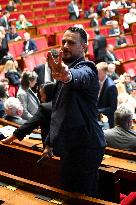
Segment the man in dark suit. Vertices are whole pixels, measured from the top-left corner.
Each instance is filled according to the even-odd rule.
[[[114,148],[121,149],[129,151],[136,152],[136,132],[132,130],[133,115],[131,111],[128,107],[128,104],[123,104],[118,107],[114,114],[115,118],[115,127],[111,129],[106,130],[104,131],[107,143],[108,146]]]
[[[107,44],[106,37],[102,35],[100,35],[100,33],[99,29],[95,29],[94,33],[96,34],[96,35],[93,41],[93,49],[96,62],[97,63],[103,61],[104,61],[104,59],[105,57]]]
[[[74,20],[75,20],[79,18],[79,10],[77,2],[77,0],[72,0],[68,5],[68,7],[69,19]]]
[[[120,65],[120,62],[117,58],[114,52],[114,46],[110,44],[108,44],[106,50],[105,59],[103,60],[109,64],[110,63],[112,63],[116,65]]]
[[[8,42],[9,41],[13,40],[16,41],[21,39],[21,38],[18,33],[17,34],[16,27],[13,25],[11,25],[9,33],[8,31],[5,36]]]
[[[34,70],[38,75],[36,86],[37,87],[39,88],[40,85],[45,83],[48,82],[52,82],[55,80],[52,78],[51,69],[48,64],[48,62],[47,62],[44,64],[38,65],[38,66],[34,68]],[[57,50],[53,49],[51,49],[52,55],[56,60],[58,58],[58,54],[59,54]]]
[[[30,34],[27,32],[24,33],[24,38],[25,40],[23,44],[24,44],[24,48],[23,49],[25,54],[30,54],[34,52],[35,51],[37,51],[37,47],[36,42],[32,39],[31,38]]]
[[[98,100],[98,108],[99,114],[103,114],[103,115],[107,116],[109,125],[111,129],[114,125],[114,113],[117,107],[117,90],[116,86],[111,78],[107,76],[108,66],[109,65],[105,62],[100,62],[102,63],[98,63],[96,66],[98,70],[99,81],[100,83],[100,88]]]
[[[77,192],[92,196],[97,196],[97,189],[98,169],[103,158],[105,143],[103,132],[98,123],[97,116],[97,102],[99,87],[98,77],[96,68],[93,62],[87,61],[85,59],[85,53],[87,45],[87,33],[81,28],[75,27],[71,27],[65,31],[62,40],[62,52],[59,53],[58,62],[55,61],[49,51],[48,60],[52,68],[52,73],[57,82],[54,92],[53,101],[53,110],[51,118],[50,132],[46,140],[46,147],[43,154],[43,157],[50,158],[53,153],[60,156],[62,189],[72,192]]]

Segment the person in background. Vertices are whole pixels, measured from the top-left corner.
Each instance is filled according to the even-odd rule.
[[[70,27],[65,32],[62,39],[62,45],[61,50],[63,51],[59,53],[58,62],[55,61],[50,52],[48,54],[49,65],[51,65],[53,77],[57,80],[57,83],[54,90],[52,111],[50,129],[49,134],[46,139],[46,146],[42,156],[45,158],[50,159],[53,153],[60,156],[61,174],[61,188],[67,191],[74,192],[78,192],[86,195],[93,196],[97,196],[97,191],[98,169],[103,157],[105,146],[105,141],[103,132],[98,123],[97,114],[97,102],[99,86],[97,71],[94,63],[85,60],[85,53],[87,45],[87,36],[86,31],[81,28],[75,27]]]
[[[104,61],[108,63],[108,64],[111,63],[115,64],[116,65],[120,65],[120,62],[121,58],[120,60],[118,59],[117,58],[114,52],[114,46],[110,44],[108,44],[106,49],[106,53]]]
[[[110,78],[116,83],[118,81],[119,77],[119,76],[116,72],[116,65],[112,63],[108,64],[108,73],[107,73]]]
[[[23,107],[21,103],[18,98],[13,97],[9,97],[9,98],[5,100],[4,105],[5,112],[5,116],[4,118],[9,121],[13,122],[20,125],[23,125],[26,121],[21,118],[21,117],[23,113]]]
[[[15,1],[10,0],[7,5],[6,4],[5,10],[9,12],[17,11],[16,6],[14,2]]]
[[[120,35],[120,28],[118,22],[119,21],[112,21],[112,27],[109,32],[109,36],[115,36]]]
[[[32,26],[32,23],[28,22],[26,18],[23,14],[20,14],[19,17],[18,21],[16,21],[16,28],[19,30],[29,28],[27,27]]]
[[[5,88],[2,82],[0,82],[0,117],[3,118],[5,114],[4,103],[4,102],[6,98],[7,97]]]
[[[5,76],[9,81],[9,92],[8,90],[9,96],[14,97],[16,97],[16,95],[20,85],[20,77],[21,77],[17,70],[16,69],[14,62],[15,61],[9,60],[8,60],[5,65],[4,68],[5,72]]]
[[[23,112],[22,118],[26,120],[28,120],[35,114],[38,109],[39,104],[39,100],[35,93],[32,90],[32,89],[35,85],[37,80],[37,74],[33,71],[24,71],[22,74],[21,81],[21,85],[17,93],[17,97],[20,101],[22,104],[24,109]]]
[[[103,114],[103,115],[107,116],[108,120],[108,121],[110,128],[114,127],[114,113],[117,108],[117,97],[118,95],[116,86],[112,79],[107,75],[108,69],[108,64],[105,62],[101,62],[97,64],[96,65],[98,72],[100,87],[100,89],[98,99],[98,107],[99,115]]]
[[[48,62],[47,60],[45,64],[38,65],[38,66],[34,68],[34,70],[37,74],[38,75],[37,80],[36,87],[39,88],[41,84],[43,84],[47,82],[52,82],[50,81],[54,82],[54,80],[52,76],[51,69],[48,64]],[[59,52],[57,50],[53,49],[51,49],[52,56],[57,60],[58,58]]]
[[[23,50],[24,50],[22,54],[22,55],[27,54],[31,54],[36,51],[37,51],[37,47],[36,42],[32,39],[31,38],[30,34],[27,32],[25,32],[24,35],[24,40],[23,44],[24,46]]]
[[[13,41],[11,40],[16,41],[17,41],[21,39],[21,35],[20,37],[16,30],[16,27],[13,25],[12,24],[10,28],[8,33],[7,31],[5,36],[8,42],[9,41]]]
[[[120,47],[124,47],[128,45],[127,42],[125,35],[123,31],[121,31],[119,36],[116,38],[115,47],[118,47],[116,48]]]
[[[4,11],[3,15],[0,19],[0,26],[3,26],[4,27],[6,31],[8,31],[10,27],[9,19],[10,15],[10,12],[6,11]]]
[[[74,20],[78,19],[80,16],[80,10],[78,6],[77,0],[71,0],[69,4],[68,3],[68,7],[69,19]]]
[[[96,35],[93,41],[93,50],[95,58],[96,63],[103,61],[104,61],[106,53],[107,41],[105,36],[101,35],[99,29],[95,29],[94,32]]]
[[[56,1],[54,0],[49,0],[49,7],[56,7]]]
[[[115,127],[111,129],[105,130],[104,132],[107,144],[107,146],[114,148],[120,149],[128,151],[135,152],[136,154],[136,132],[132,130],[133,116],[132,112],[131,111],[128,106],[129,105],[121,104],[115,112],[114,116],[115,120]]]
[[[52,108],[52,98],[55,85],[55,83],[49,82],[45,84],[44,84],[40,87],[40,91],[41,103],[37,111],[31,119],[30,119],[20,127],[16,129],[13,133],[14,134],[1,142],[8,144],[12,143],[15,139],[22,140],[23,140],[25,136],[31,133],[32,131],[40,126],[41,130],[41,134],[43,146],[44,149],[45,147],[45,140],[49,131],[50,125],[51,116]]]
[[[5,64],[6,60],[6,58],[8,55],[9,48],[8,45],[7,39],[6,39],[4,34],[3,36],[3,33],[0,29],[0,64]]]
[[[9,91],[8,93],[9,89],[9,80],[6,78],[2,78],[0,81],[3,85],[6,92],[6,98],[10,97],[9,96]]]
[[[101,23],[103,25],[111,25],[112,24],[112,20],[111,15],[109,10],[105,10],[104,15],[102,18]]]

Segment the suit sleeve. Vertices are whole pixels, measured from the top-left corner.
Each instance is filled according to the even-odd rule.
[[[36,113],[29,121],[25,123],[20,127],[14,131],[13,135],[17,137],[19,139],[17,140],[21,140],[28,134],[29,134],[40,125],[41,117],[42,110],[40,106],[38,110]]]
[[[101,113],[107,116],[113,115],[113,114],[117,108],[117,95],[118,95],[116,86],[112,86],[112,88],[111,86],[107,94],[108,96],[108,106],[103,108],[98,109],[99,113]]]

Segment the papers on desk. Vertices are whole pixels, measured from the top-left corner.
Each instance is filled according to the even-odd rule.
[[[35,133],[31,133],[29,136],[30,139],[36,139],[41,140],[41,134]]]
[[[0,127],[0,131],[5,137],[10,136],[12,135],[16,128],[17,127],[15,127],[8,125],[6,126],[5,126],[1,128]]]

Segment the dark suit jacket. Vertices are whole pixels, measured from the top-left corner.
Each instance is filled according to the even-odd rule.
[[[31,133],[34,129],[38,128],[39,125],[41,129],[42,141],[44,143],[46,137],[49,131],[50,123],[52,108],[52,103],[50,102],[48,103],[44,103],[40,104],[38,111],[35,113],[33,117],[20,127],[14,131],[13,135],[14,135],[20,140],[22,140],[26,135]]]
[[[117,108],[117,95],[118,95],[116,86],[115,85],[115,84],[110,77],[107,77],[107,78],[104,83],[98,99],[98,109],[99,113],[101,113],[107,116],[108,118],[110,128],[114,126],[114,113]]]
[[[4,17],[1,17],[0,20],[0,26],[2,26],[7,29],[9,29],[10,25],[8,21],[6,21]]]
[[[77,18],[76,13],[75,11],[72,3],[69,3],[68,6],[69,19],[74,20],[78,19]]]
[[[108,63],[113,63],[113,60],[110,54],[108,54],[110,53],[106,51],[105,57],[104,61]],[[118,60],[115,54],[113,52],[112,54],[114,57],[117,62]]]
[[[36,83],[38,87],[42,84],[44,84],[45,74],[45,64],[40,64],[42,65],[38,65],[38,66],[34,68],[34,71],[38,74],[37,83]]]
[[[12,116],[6,115],[4,118],[9,121],[13,122],[17,124],[22,125],[27,121],[18,116]]]
[[[125,43],[127,44],[126,38],[124,36],[123,38],[117,37],[116,40],[116,47],[118,47]]]
[[[7,56],[9,50],[8,43],[5,37],[3,40],[2,38],[2,46],[0,48],[0,63],[3,62],[3,57],[6,56]],[[5,62],[5,61],[4,60],[4,62]]]
[[[55,94],[53,100],[53,110],[51,119],[50,132],[46,141],[46,143],[54,147],[54,152],[61,155],[66,155],[72,151],[77,155],[78,151],[85,153],[89,149],[99,149],[105,147],[105,141],[103,133],[98,123],[97,116],[97,110],[96,106],[99,87],[97,72],[93,62],[85,61],[84,58],[81,58],[76,61],[70,66],[70,70],[72,74],[72,80],[68,83],[58,82],[55,89]]]
[[[7,35],[5,36],[7,40],[7,41],[14,40],[17,36],[18,38],[18,33],[13,34],[9,32],[5,34]]]
[[[96,35],[95,39],[94,37],[93,45],[93,49],[96,62],[98,62],[103,61],[105,57],[106,51],[107,42],[105,36],[101,35]]]
[[[34,50],[32,51],[37,51],[37,46],[34,40],[32,39],[30,39],[29,42],[28,51]],[[24,43],[24,50],[25,52],[25,48],[27,41],[24,41],[23,45]]]
[[[125,130],[122,128],[118,126],[116,126],[112,129],[109,129],[104,131],[107,143],[108,146],[114,148],[121,149],[129,151],[136,152],[136,132],[127,130]]]

